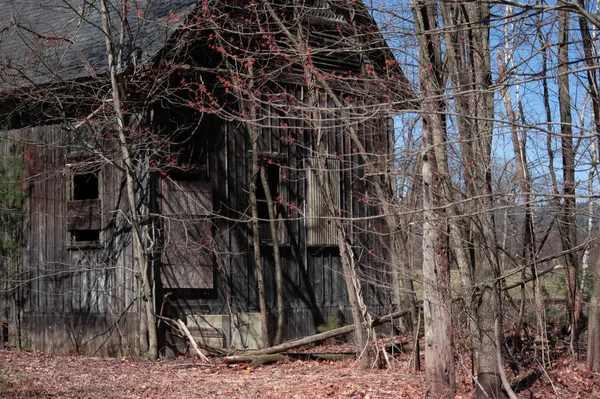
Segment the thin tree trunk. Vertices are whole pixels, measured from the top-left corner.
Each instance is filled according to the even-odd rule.
[[[537,36],[540,47],[540,52],[542,57],[541,66],[541,80],[543,92],[543,100],[546,120],[547,132],[547,142],[546,142],[548,157],[548,167],[550,174],[554,194],[559,194],[558,184],[554,164],[554,150],[552,147],[553,129],[552,118],[552,111],[550,103],[550,95],[548,83],[548,59],[547,40],[544,36],[541,17],[538,17],[536,24]]]
[[[575,200],[575,177],[573,137],[572,127],[571,102],[569,84],[568,54],[569,30],[569,12],[562,9],[559,13],[558,74],[558,87],[561,121],[561,139],[563,174],[563,192],[562,213],[560,229],[562,246],[564,251],[570,250],[577,245],[576,207]],[[581,301],[578,287],[579,269],[575,253],[570,251],[564,256],[567,270],[567,301],[569,306],[570,326],[571,331],[570,342],[570,349],[573,356],[576,352],[576,345],[578,338],[578,330],[581,313]]]
[[[600,274],[600,257],[598,257],[593,271],[594,275],[594,284],[589,306],[588,335],[587,362],[588,370],[597,372],[600,371],[600,280],[598,277]]]
[[[282,343],[286,320],[284,296],[284,284],[280,253],[277,216],[275,213],[275,206],[270,189],[265,165],[261,163],[260,170],[262,184],[268,209],[270,230],[272,240],[273,254],[275,266],[276,294],[277,302],[277,326],[274,341],[274,346]]]
[[[596,70],[599,66],[595,61],[592,36],[588,24],[588,20],[584,15],[580,14],[578,18],[584,53],[584,58],[587,69],[588,89],[592,105],[594,128],[597,136],[596,142],[600,133],[600,98],[596,76]],[[589,178],[588,182],[590,195],[593,195],[593,181],[597,171],[598,157],[598,153],[594,147],[591,155],[592,163],[589,174]],[[587,272],[589,267],[589,259],[590,251],[588,246],[584,252],[582,260],[582,266],[579,288],[583,293]],[[588,230],[588,239],[591,239],[594,201],[591,197],[589,201]],[[582,9],[586,9],[585,0],[577,0]],[[584,121],[582,120],[582,126]]]
[[[252,171],[250,185],[249,199],[252,219],[251,226],[252,226],[254,258],[255,268],[257,279],[257,284],[260,312],[261,316],[262,342],[264,347],[270,346],[267,309],[265,293],[265,289],[262,265],[262,260],[260,244],[260,232],[258,216],[257,199],[256,194],[257,184],[260,172],[258,156],[258,135],[254,131],[255,129],[252,125],[249,129],[252,151],[252,161],[251,159]],[[251,124],[246,124],[247,128]]]
[[[531,180],[527,160],[527,154],[524,141],[519,138],[519,123],[513,109],[511,96],[507,84],[501,90],[509,122],[519,184],[521,200],[525,211],[525,215],[523,235],[522,257],[525,264],[531,264],[531,276],[533,284],[533,291],[538,317],[538,333],[541,337],[545,335],[545,311],[543,301],[541,294],[540,282],[537,276],[537,271],[535,258],[537,253],[535,234],[533,223],[532,201],[531,190]],[[522,296],[521,301],[521,306],[518,325],[515,333],[520,334],[524,312],[525,298],[524,294],[525,290],[525,283],[521,287]],[[500,57],[498,57],[499,72],[501,76],[505,74],[505,68]],[[543,344],[542,346],[542,359],[545,360]],[[525,276],[525,269],[523,269],[523,281]]]
[[[320,114],[318,110],[312,112],[311,120],[316,131],[316,172],[325,203],[336,227],[336,238],[338,246],[352,314],[354,323],[354,337],[356,346],[357,356],[364,369],[372,368],[375,364],[375,355],[372,343],[375,338],[374,331],[371,326],[371,317],[363,300],[361,282],[357,275],[354,253],[348,240],[346,230],[342,222],[340,209],[336,206],[331,189],[330,175],[326,163],[326,155],[322,139],[324,134],[329,134],[327,130],[323,133]],[[309,87],[309,102],[312,107],[318,108],[318,101],[314,92]]]
[[[594,175],[599,176],[597,168],[600,149],[600,97],[596,72],[598,65],[594,61],[594,52],[592,36],[590,32],[587,19],[583,15],[579,15],[579,23],[583,44],[585,59],[585,63],[587,67],[588,89],[591,97],[594,125],[596,135],[592,152],[592,168],[590,171],[590,195],[592,188],[592,180]],[[600,275],[600,258],[599,256],[591,273],[593,280],[593,288],[589,305],[589,310],[587,352],[587,366],[590,371],[600,371],[600,280],[598,276]],[[593,215],[594,201],[590,198],[590,207],[589,213],[590,222]],[[578,2],[581,7],[585,9],[585,0],[579,0]],[[591,226],[587,228],[591,230]]]
[[[452,241],[456,242],[461,239],[472,244],[470,262],[477,287],[476,297],[465,298],[472,303],[468,306],[476,322],[472,327],[474,339],[475,363],[477,374],[477,386],[476,397],[503,397],[502,386],[511,394],[511,389],[505,382],[499,348],[501,344],[502,321],[499,279],[500,274],[498,254],[496,248],[496,231],[493,210],[494,206],[491,183],[491,161],[494,111],[494,95],[490,88],[491,82],[490,41],[489,35],[490,23],[490,4],[472,1],[464,5],[443,2],[440,6],[444,28],[446,58],[457,115],[456,115],[464,166],[464,180],[469,201],[466,205],[467,229],[462,237],[456,237],[457,230],[451,230]],[[463,269],[469,264],[459,264]]]
[[[413,284],[413,280],[409,274],[406,259],[405,237],[400,232],[407,226],[406,217],[400,217],[395,211],[396,199],[394,195],[393,185],[387,175],[384,184],[378,178],[370,179],[369,183],[374,187],[377,199],[384,212],[386,225],[390,239],[388,254],[392,270],[393,310],[397,310],[402,306],[407,306],[414,309],[410,316],[404,318],[400,321],[407,331],[412,329],[416,316],[416,302]],[[366,165],[374,164],[355,131],[351,126],[350,131],[352,141]],[[363,90],[370,92],[367,64],[363,61],[365,57],[361,57],[361,72],[365,86]],[[359,40],[363,36],[356,25],[356,21],[352,20],[353,37]],[[339,98],[329,89],[328,94],[333,97],[337,107],[343,106]],[[351,0],[346,0],[346,7],[352,11],[354,6]],[[392,164],[390,170],[394,169],[393,156],[390,160]],[[385,195],[388,188],[389,195]]]
[[[135,167],[132,157],[127,136],[125,132],[125,121],[122,107],[121,94],[123,90],[117,75],[117,61],[115,57],[115,45],[110,24],[110,18],[106,0],[100,2],[103,32],[105,36],[105,42],[111,83],[113,106],[117,120],[118,138],[121,149],[126,177],[126,191],[130,214],[130,222],[132,226],[133,241],[134,267],[141,281],[142,309],[145,314],[146,322],[148,344],[147,357],[155,360],[158,356],[158,336],[153,307],[152,283],[149,273],[149,266],[147,254],[143,245],[141,225],[137,211],[137,207],[135,195]]]
[[[548,55],[547,42],[542,29],[542,18],[538,15],[536,23],[537,38],[539,43],[542,58],[541,65],[541,80],[543,92],[543,99],[546,123],[546,148],[548,156],[548,162],[547,164],[551,180],[552,188],[554,194],[559,194],[558,183],[555,168],[555,153],[553,147],[553,136],[554,138],[552,110],[550,103],[550,94],[548,82]],[[540,291],[538,296],[543,305],[541,290],[538,284],[535,288]],[[542,307],[542,312],[540,320],[545,320],[545,307]],[[546,333],[545,323],[539,327],[544,330],[544,336]],[[550,363],[550,359],[544,357],[543,363],[545,364],[546,360]],[[558,200],[554,200],[550,203],[556,204]],[[540,245],[541,248],[545,239],[543,239]],[[546,238],[550,231],[547,231]]]
[[[328,211],[335,224],[337,236],[336,238],[345,279],[355,330],[354,336],[357,354],[363,368],[373,368],[375,355],[371,341],[375,338],[371,323],[371,319],[363,299],[361,283],[357,274],[354,255],[341,219],[341,213],[333,199],[327,168],[325,154],[322,142],[323,134],[328,134],[327,129],[324,133],[319,108],[319,101],[316,80],[338,108],[342,109],[341,103],[322,75],[314,73],[310,66],[312,64],[308,56],[310,52],[306,47],[301,25],[296,32],[296,36],[287,28],[268,1],[264,3],[269,15],[289,41],[300,57],[306,81],[310,111],[310,123],[315,135],[316,165],[316,170],[318,179]],[[350,126],[349,131],[353,133],[354,129]]]
[[[254,88],[254,70],[253,66],[254,60],[248,58],[245,63],[248,69],[249,82],[248,99],[244,100],[244,96],[239,85],[234,85],[235,94],[240,100],[240,112],[248,112],[248,119],[244,119],[244,125],[250,141],[251,149],[251,172],[249,184],[249,204],[251,215],[251,220],[250,224],[252,232],[252,240],[255,269],[257,280],[257,286],[261,327],[261,339],[263,347],[270,347],[270,336],[263,270],[262,265],[262,258],[260,242],[260,224],[258,212],[258,205],[256,193],[261,173],[260,167],[259,156],[260,151],[259,144],[259,133],[255,124],[257,119],[257,112],[256,105],[252,97]],[[225,62],[228,72],[232,75],[238,76],[238,72],[226,57]]]
[[[255,269],[257,277],[257,285],[261,318],[262,342],[264,347],[270,346],[270,336],[268,322],[268,318],[262,262],[260,242],[260,230],[257,199],[256,194],[257,186],[260,176],[259,153],[259,135],[256,128],[253,124],[256,119],[256,107],[251,99],[248,105],[250,118],[250,122],[245,123],[250,139],[252,152],[251,157],[251,174],[249,198],[252,220],[253,245]],[[254,71],[250,65],[249,75],[252,76]],[[254,85],[251,83],[250,88]]]

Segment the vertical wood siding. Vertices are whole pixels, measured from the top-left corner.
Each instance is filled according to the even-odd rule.
[[[131,236],[127,222],[123,175],[115,167],[104,165],[101,172],[101,245],[96,248],[69,248],[68,190],[65,163],[67,134],[58,126],[43,126],[12,132],[23,139],[30,187],[26,202],[25,243],[23,270],[25,298],[24,319],[31,347],[59,352],[79,351],[106,354],[135,351],[137,314],[136,278],[132,266]],[[313,333],[329,316],[349,319],[346,288],[335,239],[337,233],[323,202],[316,174],[311,170],[314,140],[313,133],[303,116],[287,114],[281,104],[266,103],[263,110],[268,122],[260,133],[260,152],[277,155],[276,160],[264,158],[261,162],[276,162],[279,169],[277,208],[280,228],[285,232],[280,235],[286,304],[290,316],[286,338]],[[184,317],[190,314],[222,314],[259,311],[248,199],[250,144],[242,123],[207,117],[205,122],[210,124],[208,168],[209,183],[199,191],[189,187],[187,191],[205,194],[189,203],[190,198],[157,182],[153,187],[148,176],[148,190],[162,188],[171,201],[157,211],[178,217],[202,216],[209,227],[197,235],[211,235],[213,264],[194,254],[186,259],[192,266],[207,263],[185,286],[189,291],[173,292],[164,303],[165,315]],[[339,209],[349,220],[344,223],[355,251],[365,285],[366,302],[375,313],[386,307],[389,300],[382,288],[389,282],[389,266],[385,261],[380,236],[383,231],[380,219],[361,220],[360,216],[377,216],[380,212],[373,198],[366,170],[374,171],[381,165],[365,165],[348,136],[346,124],[338,121],[347,117],[349,111],[327,111],[328,127],[327,131],[328,171]],[[383,120],[374,124],[355,123],[364,144],[371,154],[386,154],[387,129]],[[267,288],[267,302],[272,314],[276,308],[274,259],[271,246],[263,242],[261,263]],[[157,291],[161,296],[173,287],[159,282]],[[185,262],[180,262],[179,278],[186,275]],[[291,86],[287,89],[301,99],[300,89]]]
[[[25,304],[22,316],[25,347],[59,353],[76,352],[106,354],[121,354],[135,351],[135,309],[132,305],[135,298],[133,272],[124,255],[129,239],[119,218],[121,205],[118,200],[121,189],[121,178],[110,165],[102,166],[100,186],[101,197],[95,204],[98,215],[94,217],[94,227],[102,228],[101,245],[79,248],[70,245],[69,227],[73,228],[77,223],[68,211],[70,172],[65,163],[69,141],[67,133],[57,125],[22,129],[10,132],[23,147],[27,171],[28,196],[25,202],[26,215],[24,233],[23,281]]]

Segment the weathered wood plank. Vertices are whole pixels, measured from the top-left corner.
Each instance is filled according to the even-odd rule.
[[[102,204],[100,199],[88,199],[84,200],[66,201],[67,213],[67,230],[100,230],[102,226]]]

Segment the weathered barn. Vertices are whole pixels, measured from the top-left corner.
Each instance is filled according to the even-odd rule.
[[[133,262],[133,243],[122,153],[115,134],[105,41],[98,0],[1,0],[0,33],[0,127],[4,127],[1,148],[4,178],[11,181],[12,201],[4,230],[11,229],[3,249],[3,315],[24,347],[50,352],[77,352],[107,354],[138,353],[142,289]],[[121,6],[111,0],[116,43],[125,61],[119,73],[131,88],[125,101],[136,129],[129,132],[136,159],[136,213],[142,221],[152,284],[153,309],[157,315],[162,347],[166,352],[181,350],[166,320],[183,319],[192,332],[215,346],[257,347],[261,329],[249,194],[252,177],[252,144],[239,99],[244,96],[228,62],[244,55],[220,49],[215,37],[231,41],[230,24],[218,22],[219,17],[239,18],[251,8],[250,2],[138,1]],[[250,122],[258,127],[259,158],[268,182],[256,189],[260,248],[266,303],[274,322],[276,303],[274,239],[279,245],[287,314],[286,339],[310,334],[330,316],[349,320],[347,293],[337,245],[337,235],[315,174],[315,132],[304,113],[308,88],[302,81],[302,67],[296,61],[284,66],[285,54],[260,58],[258,50],[253,53],[264,78],[257,116]],[[370,113],[351,119],[352,109],[336,107],[330,98],[321,97],[327,170],[335,202],[344,218],[365,282],[363,289],[367,305],[375,312],[391,309],[390,270],[383,260],[385,239],[377,217],[382,211],[369,195],[369,173],[389,167],[391,120],[385,113]],[[333,2],[315,1],[302,13],[310,43],[319,43],[324,50],[314,51],[313,62],[323,72],[344,77],[330,80],[340,95],[353,96],[366,65],[389,80],[400,74],[367,14],[354,18]],[[358,50],[349,38],[355,20],[371,28],[366,36],[376,50]],[[352,123],[365,149],[377,162],[367,166],[345,130]],[[271,235],[269,206],[276,216],[277,236]],[[255,50],[261,47],[259,40],[238,39]],[[205,22],[206,6],[212,9],[212,23]],[[355,105],[366,105],[363,97],[355,94]],[[235,35],[242,37],[245,27],[242,23]],[[126,23],[113,15],[128,15]]]

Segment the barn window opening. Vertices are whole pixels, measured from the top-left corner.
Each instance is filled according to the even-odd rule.
[[[281,176],[286,174],[281,169],[286,167],[281,165],[282,159],[271,160],[269,157],[269,160],[260,166],[265,169],[267,181],[267,186],[270,193],[272,202],[271,207],[274,217],[276,233],[276,239],[280,245],[285,245],[289,243],[289,238],[286,231],[286,227],[283,221],[282,208],[282,203],[285,203],[286,193],[286,180]],[[257,180],[256,192],[257,208],[257,212],[259,220],[259,238],[262,245],[272,245],[273,241],[269,211],[269,205],[266,194],[261,175]],[[271,157],[276,158],[277,154],[267,154]]]
[[[73,230],[71,232],[72,244],[75,245],[83,243],[99,243],[100,239],[100,230]]]
[[[269,190],[275,207],[277,206],[279,194],[280,176],[280,166],[273,163],[266,164],[266,171]],[[262,181],[259,175],[257,182],[256,194],[258,218],[262,219],[262,223],[269,219],[269,212],[266,195]],[[273,213],[277,214],[277,210],[275,208]]]
[[[97,173],[90,172],[92,173],[84,173],[74,174],[73,179],[73,191],[72,200],[84,200],[99,199],[99,179]]]
[[[67,159],[66,165],[68,169],[67,178],[67,231],[70,249],[77,250],[88,248],[98,248],[101,243],[102,215],[101,186],[102,188],[101,170],[96,164],[97,160],[93,158],[75,158]]]

